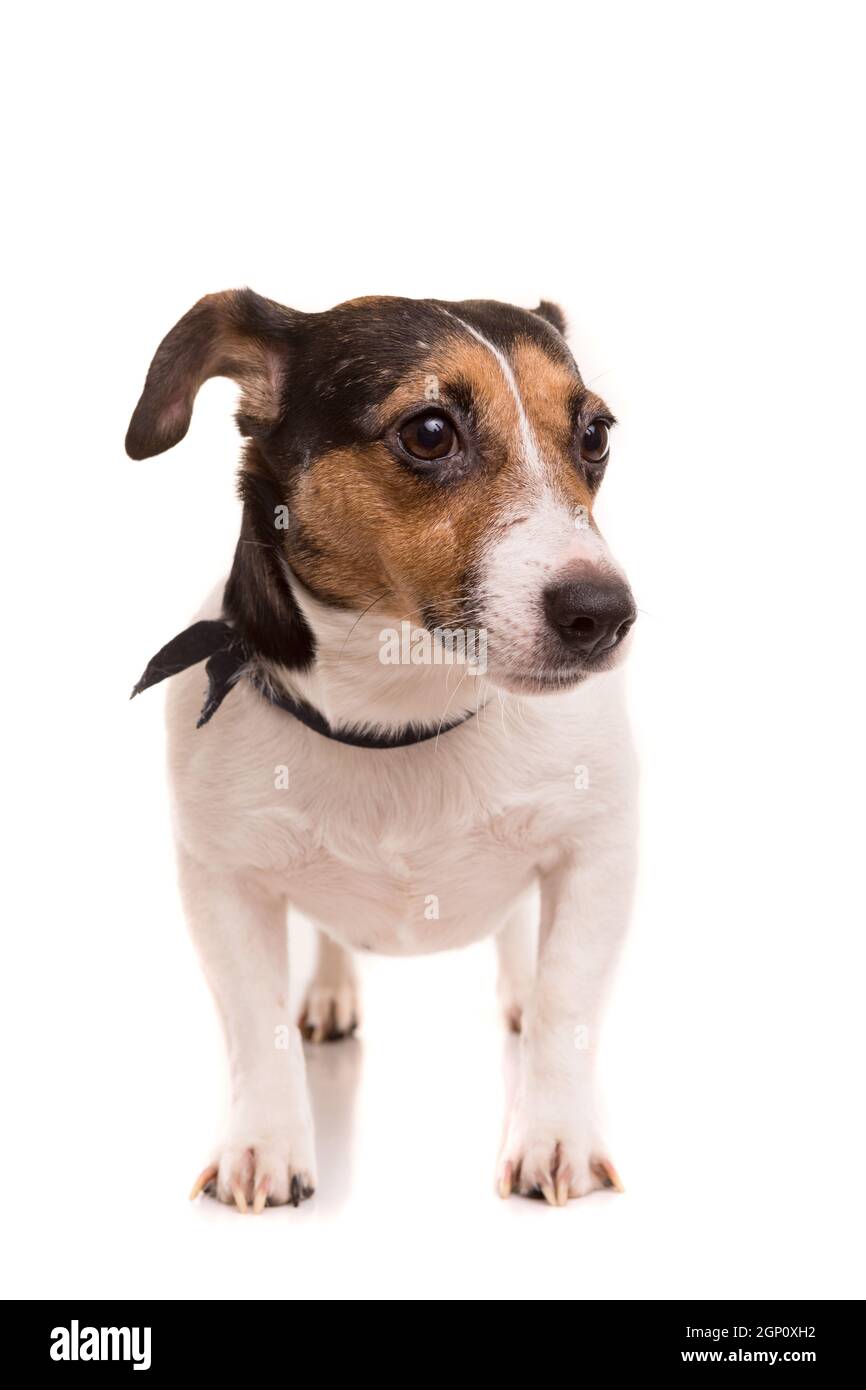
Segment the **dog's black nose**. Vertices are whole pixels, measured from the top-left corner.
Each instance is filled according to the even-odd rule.
[[[636,619],[636,608],[629,588],[621,583],[594,583],[583,581],[570,580],[548,587],[543,596],[547,618],[563,642],[573,651],[588,660],[615,646],[624,638]]]

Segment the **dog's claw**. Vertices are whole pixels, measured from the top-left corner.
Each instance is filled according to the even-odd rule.
[[[509,1161],[505,1163],[499,1183],[499,1196],[504,1199],[510,1198],[513,1188],[513,1170],[512,1163]]]
[[[252,1210],[254,1215],[259,1215],[264,1209],[270,1189],[271,1181],[269,1177],[265,1177],[260,1182],[255,1190]]]
[[[622,1194],[625,1190],[621,1180],[612,1162],[608,1159],[598,1159],[592,1165],[593,1172],[599,1177],[605,1187],[610,1188]]]
[[[189,1200],[194,1201],[205,1189],[208,1185],[216,1179],[218,1173],[218,1169],[216,1165],[209,1165],[198,1176],[189,1195]]]
[[[507,1159],[500,1153],[498,1188],[500,1197],[507,1197],[513,1193],[557,1207],[565,1207],[571,1199],[585,1196],[600,1188],[620,1192],[625,1190],[616,1169],[599,1145],[591,1147],[579,1134],[561,1139],[547,1138],[532,1140],[522,1135],[510,1136],[506,1151],[512,1155]]]
[[[239,1182],[235,1182],[232,1187],[232,1193],[236,1207],[241,1214],[246,1214],[248,1210],[248,1206],[243,1188]]]
[[[555,1197],[557,1206],[565,1206],[568,1200],[572,1174],[570,1168],[566,1167],[557,1173],[555,1181]]]

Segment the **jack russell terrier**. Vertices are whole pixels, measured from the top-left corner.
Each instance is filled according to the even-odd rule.
[[[317,1180],[301,1037],[320,1043],[350,1035],[359,1021],[354,950],[410,954],[448,949],[495,936],[503,1013],[520,1038],[519,1078],[496,1173],[499,1193],[544,1197],[552,1206],[619,1182],[597,1125],[593,1080],[600,1007],[627,924],[635,872],[636,770],[619,668],[637,612],[629,586],[598,531],[591,510],[608,461],[611,412],[582,380],[565,340],[562,310],[547,301],[531,311],[496,302],[363,297],[318,314],[294,311],[245,289],[205,297],[180,320],[158,347],[126,438],[127,453],[140,460],[174,447],[187,432],[197,391],[211,376],[231,377],[242,389],[236,420],[246,443],[238,482],[244,513],[228,582],[195,623],[153,657],[132,694],[173,675],[167,714],[181,887],[192,934],[225,1027],[231,1075],[231,1115],[226,1138],[192,1189],[253,1212],[310,1197]],[[318,961],[299,1026],[288,1016],[287,913],[293,906],[318,927]]]

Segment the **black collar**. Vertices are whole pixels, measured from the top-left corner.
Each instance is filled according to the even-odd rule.
[[[153,656],[132,691],[131,698],[153,685],[206,659],[207,693],[197,724],[199,728],[208,722],[241,675],[246,675],[258,692],[272,704],[292,715],[300,722],[323,737],[358,748],[389,749],[404,747],[429,740],[447,732],[474,716],[471,712],[449,723],[432,726],[407,725],[392,734],[379,734],[333,728],[320,712],[307,702],[274,690],[257,675],[251,664],[251,656],[233,628],[224,620],[200,620],[180,633]]]

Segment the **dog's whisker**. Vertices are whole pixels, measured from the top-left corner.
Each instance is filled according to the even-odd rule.
[[[387,589],[375,597],[370,604],[362,610],[350,629],[346,637],[340,652],[341,657],[345,650],[345,648],[358,625],[370,610],[388,594],[391,590]]]
[[[460,681],[446,704],[439,721],[434,747],[437,752],[438,750],[439,740],[449,707],[453,699],[456,695],[463,681],[468,676],[468,671],[464,671]]]

